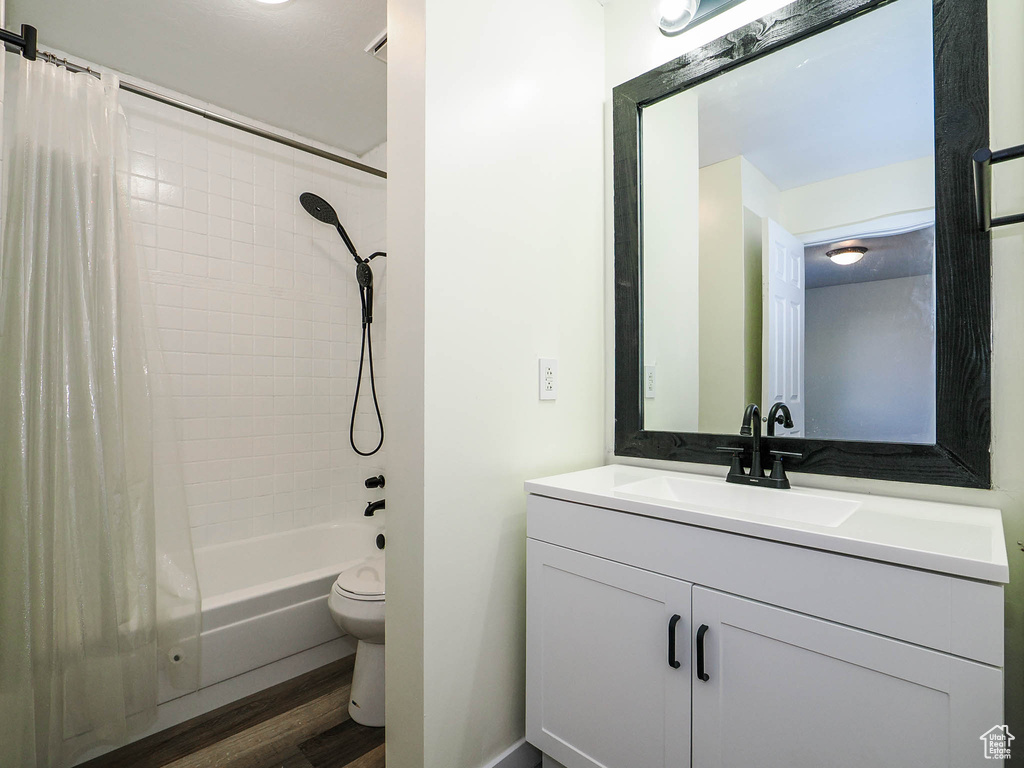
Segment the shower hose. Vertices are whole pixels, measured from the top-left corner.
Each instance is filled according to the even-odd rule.
[[[353,400],[349,431],[351,448],[360,456],[372,456],[380,450],[384,441],[384,427],[381,412],[375,387],[375,379],[374,375],[371,324],[366,318],[366,301],[365,290],[361,288],[360,293],[364,310],[363,314],[362,335],[357,381]],[[364,366],[364,359],[368,356],[370,384],[373,402],[379,430],[379,439],[375,447],[367,452],[362,451],[355,445],[354,428]]]

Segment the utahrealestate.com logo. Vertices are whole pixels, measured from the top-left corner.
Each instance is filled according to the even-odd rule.
[[[984,743],[984,757],[987,759],[1009,759],[1011,751],[1010,746],[1010,742],[1015,738],[1009,731],[1007,725],[997,725],[979,737]]]

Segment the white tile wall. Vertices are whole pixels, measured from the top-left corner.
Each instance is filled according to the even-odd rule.
[[[360,310],[352,260],[334,229],[309,217],[297,202],[301,191],[318,193],[334,206],[361,255],[385,249],[385,183],[381,180],[126,93],[122,101],[128,118],[132,168],[131,205],[135,237],[154,286],[161,342],[176,399],[187,500],[196,547],[360,515],[367,500],[379,496],[363,487],[363,478],[384,470],[384,451],[369,459],[359,457],[349,448],[348,427],[360,351]],[[386,258],[373,261],[376,276],[373,333],[378,392],[383,393],[386,371],[385,346]],[[355,440],[364,450],[376,443],[376,426],[365,378]],[[385,166],[383,146],[362,159],[370,165]]]

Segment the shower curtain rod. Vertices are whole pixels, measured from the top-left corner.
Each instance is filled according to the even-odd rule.
[[[255,127],[231,118],[164,95],[122,79],[118,85],[123,90],[181,110],[219,124],[224,125],[357,170],[385,179],[388,174],[384,171],[278,134]],[[83,73],[99,78],[100,73],[51,53],[37,50],[37,30],[29,25],[22,25],[21,36],[0,28],[0,38],[9,52],[18,52],[26,58],[32,60],[40,58],[52,64],[62,66],[72,72]]]

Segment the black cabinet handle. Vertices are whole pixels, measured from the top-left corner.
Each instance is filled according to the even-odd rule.
[[[676,656],[676,626],[681,619],[680,615],[676,614],[671,617],[668,626],[668,664],[674,669],[678,669],[681,665]]]
[[[696,636],[696,672],[697,678],[706,683],[710,679],[705,670],[705,654],[704,641],[705,635],[709,629],[708,625],[701,625],[697,631]]]

